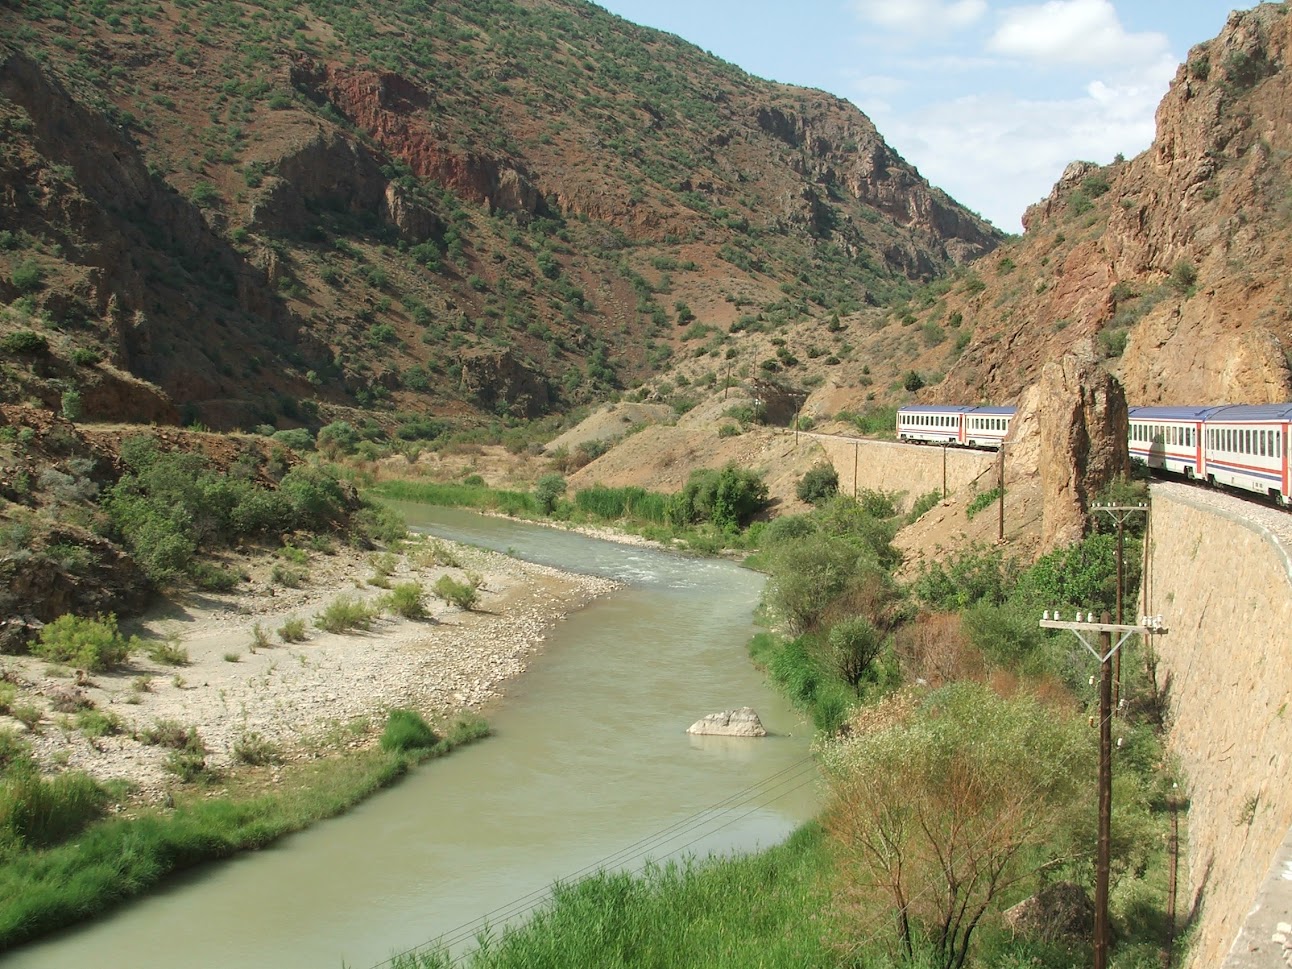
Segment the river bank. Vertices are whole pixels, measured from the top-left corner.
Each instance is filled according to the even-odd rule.
[[[197,730],[212,770],[226,775],[252,752],[286,765],[315,759],[333,749],[369,745],[389,708],[407,706],[431,716],[476,710],[499,696],[504,683],[524,670],[527,656],[540,646],[550,626],[617,585],[612,581],[527,563],[496,552],[415,537],[396,552],[369,553],[343,547],[320,551],[293,550],[290,560],[264,553],[241,553],[225,563],[248,578],[229,594],[190,593],[173,596],[124,630],[165,648],[136,652],[123,669],[88,676],[29,656],[5,659],[6,678],[19,686],[19,703],[40,714],[24,735],[45,768],[83,770],[99,780],[123,779],[133,785],[142,801],[163,801],[181,781],[168,767],[171,750],[148,740],[162,725]],[[428,591],[442,575],[463,583],[479,581],[479,603],[469,612],[428,594],[426,619],[406,620],[386,610],[366,631],[326,632],[314,619],[339,597],[376,607],[392,585],[415,582]],[[294,624],[305,629],[302,642],[285,642],[280,631]]]

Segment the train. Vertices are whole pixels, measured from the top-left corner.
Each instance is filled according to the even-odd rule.
[[[1220,487],[1244,491],[1270,498],[1284,507],[1292,507],[1292,402],[1258,405],[1167,406],[1129,407],[1128,449],[1131,459],[1151,468]],[[896,428],[898,440],[999,450],[1009,433],[1017,409],[1010,407],[947,405],[907,405],[897,411]]]
[[[1156,407],[1130,407],[1129,449],[1131,458],[1152,468],[1218,486],[1251,492],[1274,500],[1285,508],[1292,504],[1292,482],[1289,477],[1289,449],[1292,438],[1292,403],[1275,404]]]
[[[896,432],[899,441],[951,445],[993,450],[999,450],[1006,439],[1016,414],[1016,407],[946,405],[908,405],[898,409],[896,421]]]

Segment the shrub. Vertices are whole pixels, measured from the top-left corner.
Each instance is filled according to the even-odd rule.
[[[802,476],[796,488],[797,497],[801,500],[813,504],[818,504],[838,494],[838,472],[830,462],[823,462],[813,467]]]
[[[135,738],[145,745],[166,747],[177,750],[182,750],[190,747],[199,748],[203,745],[195,728],[184,726],[173,720],[161,719],[139,732]]]
[[[566,491],[567,486],[565,478],[561,474],[551,473],[540,477],[534,490],[535,500],[541,513],[545,515],[551,515],[555,509],[557,502]]]
[[[60,401],[61,411],[61,416],[70,421],[79,421],[83,415],[83,403],[81,394],[75,390],[67,390],[62,393]]]
[[[420,620],[427,618],[427,612],[425,604],[425,591],[420,583],[411,581],[396,585],[382,601],[385,608],[391,612],[410,620]]]
[[[87,619],[66,613],[41,629],[38,643],[31,648],[33,653],[44,658],[69,664],[83,669],[95,671],[112,669],[125,661],[132,650],[142,645],[137,637],[125,638],[119,633],[115,615],[108,614],[97,619]]]
[[[287,588],[300,588],[309,577],[308,570],[295,566],[276,562],[271,571],[271,583]]]
[[[1001,489],[997,488],[984,492],[980,492],[971,499],[965,510],[966,518],[970,520],[977,514],[994,504],[1002,495]]]
[[[479,602],[478,583],[470,582],[460,582],[445,574],[437,580],[433,588],[434,593],[440,598],[461,609],[467,611],[473,609]]]
[[[177,640],[155,640],[143,643],[143,649],[152,660],[161,664],[174,666],[185,665],[189,662],[189,657],[186,649],[180,645]]]
[[[375,617],[375,611],[368,605],[351,597],[341,596],[334,600],[319,614],[315,618],[315,625],[328,632],[341,633],[354,629],[367,630]]]
[[[910,370],[903,376],[902,385],[908,392],[915,392],[921,389],[925,386],[925,382],[922,376],[916,371]]]
[[[739,467],[733,463],[718,471],[703,469],[692,472],[685,487],[670,501],[669,516],[673,524],[684,525],[710,521],[720,529],[744,527],[766,504],[768,499],[768,489],[757,472]]]
[[[283,762],[283,756],[280,748],[257,732],[249,731],[240,735],[233,744],[232,751],[234,758],[239,763],[256,766]]]
[[[1170,277],[1172,285],[1181,293],[1186,294],[1190,292],[1197,279],[1197,270],[1195,266],[1187,261],[1181,260],[1172,267]]]
[[[91,348],[80,347],[73,350],[71,355],[71,359],[73,363],[79,366],[95,366],[101,361],[102,357],[98,351]]]
[[[288,617],[278,629],[279,638],[285,643],[303,642],[307,637],[307,627],[305,621],[297,617]]]
[[[20,292],[25,294],[34,292],[42,287],[44,280],[44,271],[40,264],[29,260],[21,263],[12,270],[11,277],[12,284]]]
[[[741,430],[739,426],[734,424],[725,424],[718,429],[718,438],[727,438],[741,435]]]
[[[941,501],[941,491],[935,489],[924,494],[915,501],[906,517],[906,523],[912,523],[916,521]]]
[[[438,742],[438,738],[432,729],[419,714],[414,711],[405,709],[397,709],[390,711],[380,742],[381,748],[389,752],[403,752],[411,750],[424,750],[432,748]]]
[[[123,725],[121,720],[115,713],[95,710],[84,710],[77,716],[77,727],[85,737],[95,738],[123,733]]]
[[[23,329],[6,334],[0,341],[0,350],[9,355],[40,355],[48,352],[48,341],[43,335],[28,329]]]

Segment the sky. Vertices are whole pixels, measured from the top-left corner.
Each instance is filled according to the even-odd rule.
[[[1107,165],[1119,153],[1130,159],[1148,147],[1154,137],[1156,108],[1191,46],[1217,36],[1232,9],[1247,9],[1254,4],[1219,0],[760,0],[597,0],[600,6],[631,21],[673,33],[752,74],[775,81],[822,89],[852,102],[870,117],[887,143],[935,185],[1006,232],[1019,233],[1024,208],[1046,197],[1068,163],[1080,159]]]

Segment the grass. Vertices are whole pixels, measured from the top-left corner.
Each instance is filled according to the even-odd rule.
[[[280,638],[284,643],[294,643],[303,641],[308,637],[307,625],[303,619],[294,616],[286,618],[277,631]]]
[[[830,943],[831,925],[821,913],[827,908],[831,862],[819,828],[808,824],[784,844],[753,856],[649,866],[643,873],[603,872],[573,884],[555,886],[552,900],[521,927],[505,930],[465,959],[456,963],[442,950],[397,959],[392,969],[445,969],[456,964],[478,969],[562,969],[572,966],[641,966],[716,969],[832,969],[842,963]]]
[[[6,948],[95,915],[124,900],[151,890],[172,872],[267,845],[282,836],[339,813],[398,779],[415,764],[487,735],[488,728],[479,718],[465,717],[452,724],[432,747],[393,752],[373,748],[320,758],[286,774],[270,793],[247,797],[209,797],[199,788],[171,812],[147,807],[136,816],[111,818],[85,828],[74,843],[10,851],[0,869],[0,948]]]
[[[390,612],[411,620],[423,620],[428,615],[425,603],[425,591],[420,583],[413,581],[396,584],[389,594],[382,599],[382,606]]]
[[[499,512],[510,515],[539,516],[539,509],[533,494],[506,490],[495,490],[483,485],[451,483],[416,482],[393,480],[380,483],[372,489],[375,494],[385,498],[451,507],[462,507]]]
[[[436,582],[433,587],[435,595],[465,611],[470,611],[478,604],[479,598],[477,583],[469,582],[460,582],[447,575],[443,575]]]
[[[315,616],[315,625],[330,633],[341,633],[356,629],[365,630],[369,629],[377,614],[376,610],[367,604],[347,596],[340,596],[327,605],[324,611]]]

